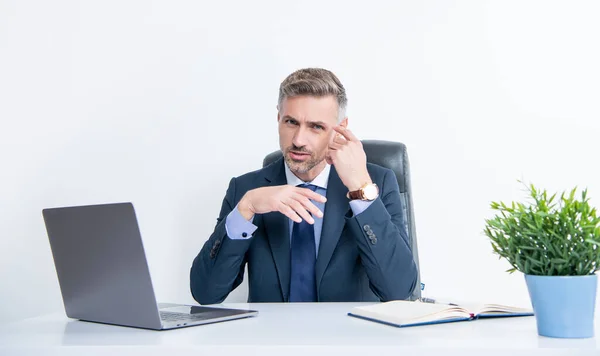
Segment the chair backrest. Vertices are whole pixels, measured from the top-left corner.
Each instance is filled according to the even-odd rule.
[[[403,143],[379,140],[362,140],[363,146],[368,162],[390,169],[394,172],[398,182],[400,194],[400,198],[403,204],[404,221],[406,222],[406,228],[415,262],[418,270],[418,277],[417,284],[409,300],[415,300],[421,297],[421,288],[420,271],[414,213],[412,198],[409,163],[406,146]],[[283,156],[281,151],[276,151],[267,155],[263,161],[263,168]]]

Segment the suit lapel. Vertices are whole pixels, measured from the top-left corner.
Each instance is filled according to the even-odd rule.
[[[325,205],[324,217],[320,241],[320,246],[315,268],[317,288],[317,292],[319,292],[321,280],[339,240],[345,224],[345,215],[350,208],[348,200],[346,197],[347,188],[342,183],[332,164],[328,182],[327,193],[326,192],[327,201]]]
[[[272,253],[275,264],[284,301],[287,301],[289,292],[290,280],[290,254],[289,219],[283,214],[277,211],[265,214],[263,216],[265,231]],[[281,159],[271,165],[270,169],[265,172],[265,178],[270,186],[275,186],[287,184],[284,167],[283,159]]]

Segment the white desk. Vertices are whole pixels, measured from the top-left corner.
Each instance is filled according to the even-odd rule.
[[[228,307],[259,309],[259,316],[252,318],[166,331],[153,331],[83,322],[69,319],[62,314],[44,316],[13,323],[0,325],[0,355],[141,355],[146,356],[213,355],[220,356],[275,355],[279,356],[306,355],[358,355],[362,356],[389,355],[511,355],[600,355],[596,339],[554,339],[537,336],[534,317],[483,320],[407,328],[396,328],[347,316],[347,312],[356,304],[335,303],[323,304],[224,304]]]

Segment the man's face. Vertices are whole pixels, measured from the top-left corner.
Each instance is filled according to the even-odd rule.
[[[321,167],[320,163],[324,161],[328,151],[328,145],[335,132],[332,128],[337,125],[338,107],[336,99],[332,96],[317,97],[309,96],[298,96],[284,99],[279,109],[278,120],[280,147],[286,162],[291,171],[301,178],[308,176],[310,181],[318,174],[310,174],[314,167]]]

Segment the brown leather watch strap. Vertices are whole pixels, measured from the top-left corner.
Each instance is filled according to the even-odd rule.
[[[363,194],[362,190],[358,189],[360,190],[352,191],[348,192],[348,195],[349,199],[354,200],[359,199],[363,199]]]

